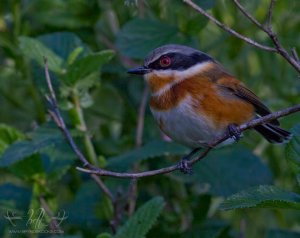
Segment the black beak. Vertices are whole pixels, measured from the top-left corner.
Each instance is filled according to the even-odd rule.
[[[128,70],[127,73],[132,74],[143,75],[151,71],[150,70],[150,69],[143,66],[138,67],[133,69]]]

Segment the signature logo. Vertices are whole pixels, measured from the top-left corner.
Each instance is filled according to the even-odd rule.
[[[21,216],[16,213],[17,212],[7,210],[3,217],[9,222],[11,226],[16,227],[18,222],[21,221],[25,222],[26,227],[30,228],[34,230],[47,231],[47,227],[48,228],[54,229],[53,228],[60,231],[61,233],[60,226],[68,217],[68,216],[64,210],[62,210],[58,212],[54,215],[49,215],[44,208],[40,208],[36,210],[35,209],[31,209],[27,212],[27,216]],[[31,229],[27,231],[31,232]]]

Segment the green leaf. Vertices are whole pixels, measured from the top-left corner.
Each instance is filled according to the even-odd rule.
[[[97,235],[97,237],[95,238],[112,238],[112,235],[108,233],[104,233]]]
[[[36,61],[42,68],[44,65],[44,57],[46,57],[48,61],[48,65],[50,70],[57,73],[61,73],[62,71],[62,67],[63,59],[61,58],[48,48],[42,43],[40,41],[33,38],[22,36],[24,37],[19,37],[20,48],[23,54],[28,58]]]
[[[107,160],[109,164],[107,164],[110,169],[117,170],[126,170],[135,163],[148,159],[154,158],[160,156],[177,155],[181,155],[187,153],[188,153],[189,150],[185,147],[181,145],[172,142],[160,141],[153,141],[141,147],[133,150],[116,157],[110,158]]]
[[[234,144],[234,145],[216,149],[212,151],[202,160],[193,166],[194,172],[192,176],[186,176],[178,172],[170,176],[188,182],[198,183],[199,189],[203,189],[211,194],[219,196],[228,196],[232,194],[245,189],[251,187],[263,184],[270,184],[272,181],[272,175],[269,169],[265,164],[261,162],[260,158],[255,155],[249,150],[240,145]]]
[[[14,128],[4,124],[0,124],[0,155],[4,152],[7,147],[13,143],[18,140],[21,140],[25,137],[21,132]]]
[[[164,202],[163,198],[159,197],[155,197],[146,203],[140,208],[138,210],[126,223],[125,225],[120,228],[114,238],[143,238],[151,228],[153,226],[161,212],[164,206]]]
[[[52,33],[39,36],[38,39],[39,40],[45,45],[59,56],[66,62],[71,59],[69,58],[75,57],[76,54],[81,53],[81,54],[76,56],[80,57],[88,55],[90,52],[87,45],[83,43],[81,39],[75,34],[70,32],[55,32],[57,33]],[[83,49],[82,50],[82,51],[78,49],[79,48]],[[80,51],[82,52],[77,52]]]
[[[68,65],[70,65],[74,63],[75,61],[83,51],[84,50],[83,47],[79,46],[80,47],[75,48],[70,54],[68,57],[67,62]]]
[[[18,141],[14,143],[9,147],[5,151],[0,159],[0,167],[7,167],[12,165],[30,156],[39,152],[43,149],[63,142],[63,138],[58,129],[54,128],[50,128],[40,127],[32,135],[32,140],[22,141]]]
[[[114,54],[115,53],[111,50],[106,50],[91,54],[74,62],[73,64],[68,67],[67,72],[65,76],[66,83],[73,83],[77,81],[86,77],[95,72],[99,72],[101,66],[109,61],[110,61]]]
[[[161,22],[148,19],[135,19],[125,24],[117,36],[117,40],[116,45],[123,55],[130,57],[142,59],[152,50],[164,44],[171,43],[182,43],[185,41],[184,37],[180,34],[178,29],[176,26],[170,25]]]
[[[300,124],[296,124],[291,130],[292,134],[293,132],[293,137],[289,142],[286,147],[285,151],[286,153],[286,157],[293,170],[296,175],[297,180],[299,185],[300,185]]]
[[[97,117],[104,118],[108,118],[109,121],[121,121],[125,105],[124,104],[124,99],[118,90],[113,86],[109,84],[102,84],[101,87],[100,87],[93,91],[93,92],[92,96],[95,102],[95,103],[91,109],[92,113]]]
[[[233,195],[228,198],[221,204],[220,208],[225,210],[245,208],[275,208],[296,209],[300,209],[300,195],[295,193],[286,191],[280,188],[273,186],[269,185],[261,186],[255,187],[238,193]]]
[[[9,167],[9,171],[10,171],[18,177],[23,179],[24,180],[29,181],[27,180],[36,179],[38,175],[39,176],[44,173],[44,170],[42,162],[39,154],[33,154],[25,159],[21,160]]]

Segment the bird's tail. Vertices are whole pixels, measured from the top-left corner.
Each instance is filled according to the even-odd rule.
[[[289,141],[291,139],[292,135],[291,133],[275,125],[268,123],[267,124],[259,125],[254,127],[254,129],[258,132],[267,140],[271,143],[285,143]]]

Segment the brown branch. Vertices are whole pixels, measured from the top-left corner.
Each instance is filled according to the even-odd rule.
[[[137,147],[141,146],[142,145],[142,141],[144,125],[145,109],[146,111],[147,100],[149,92],[149,89],[147,85],[145,85],[142,96],[141,102],[139,108],[137,120],[136,137],[135,143]]]
[[[251,45],[256,47],[260,49],[272,52],[275,52],[279,54],[291,65],[296,69],[299,74],[300,72],[300,66],[299,62],[294,59],[282,46],[277,36],[273,31],[271,25],[272,13],[275,2],[275,0],[271,0],[267,16],[267,22],[265,27],[258,21],[248,12],[246,10],[237,0],[232,0],[235,4],[244,15],[259,28],[266,33],[267,33],[269,37],[272,41],[275,47],[276,48],[263,45],[237,32],[232,29],[219,21],[211,15],[209,14],[191,0],[182,0],[187,4],[214,23],[225,31],[246,42]]]
[[[100,176],[108,176],[120,178],[139,178],[152,176],[160,174],[164,174],[172,172],[176,170],[179,170],[177,164],[171,166],[155,170],[137,173],[121,173],[100,169],[101,170],[90,169],[86,169],[78,167],[77,168],[79,171],[87,173],[96,174]],[[256,119],[250,121],[238,127],[241,132],[252,128],[258,125],[260,125],[281,117],[283,117],[296,112],[300,111],[300,104],[294,106],[275,112],[263,117]],[[212,142],[209,147],[206,147],[202,152],[200,156],[189,161],[189,165],[192,165],[204,158],[210,151],[210,150],[230,137],[227,133],[226,134]]]
[[[45,70],[45,75],[49,92],[50,94],[45,96],[50,106],[49,110],[48,110],[50,115],[57,126],[62,132],[72,149],[75,153],[81,162],[82,162],[83,166],[92,169],[96,168],[88,162],[88,161],[79,149],[76,144],[67,128],[65,123],[58,108],[57,100],[56,97],[55,92],[53,88],[49,72],[47,60],[48,59],[44,58]],[[100,178],[94,175],[91,175],[91,176],[102,190],[108,197],[112,202],[113,204],[115,199],[109,189],[108,189]]]
[[[267,15],[266,22],[266,28],[270,30],[272,30],[272,20],[273,10],[275,5],[275,1],[277,0],[270,0],[270,2]]]
[[[221,28],[232,35],[246,42],[251,45],[264,50],[272,52],[276,52],[276,50],[275,48],[263,45],[257,42],[252,39],[245,36],[237,32],[226,25],[222,23],[209,14],[203,9],[192,1],[190,0],[183,0],[183,2],[184,2],[200,13],[200,14],[204,16]]]
[[[135,141],[135,145],[137,148],[141,146],[143,141],[144,124],[146,107],[147,103],[147,99],[149,94],[149,89],[147,85],[145,84],[138,112]],[[138,190],[137,188],[138,184],[136,179],[132,179],[128,192],[128,215],[131,216],[134,212],[136,205],[137,194]],[[140,166],[136,165],[134,167],[134,171],[138,171],[139,167]]]
[[[253,23],[259,28],[265,32],[266,32],[266,30],[262,24],[254,17],[248,12],[246,10],[240,3],[239,0],[233,0],[234,3],[241,12]]]
[[[94,174],[91,174],[91,177],[94,179],[97,184],[109,199],[113,202],[115,201],[113,200],[115,200],[113,195],[110,191],[106,186],[102,180],[100,179],[102,178],[100,178]]]
[[[294,46],[291,50],[292,55],[294,59],[298,62],[299,65],[300,63],[300,62],[298,54],[295,47]]]
[[[277,36],[273,31],[271,22],[273,9],[276,0],[271,0],[268,11],[267,18],[267,22],[265,27],[259,22],[240,4],[238,0],[233,0],[233,1],[240,11],[258,27],[266,33],[274,44],[275,48],[263,45],[237,32],[232,29],[219,21],[191,0],[182,0],[187,4],[214,23],[225,31],[229,33],[251,45],[264,50],[271,52],[275,52],[281,55],[290,65],[294,67],[297,72],[300,73],[300,65],[299,61],[295,60],[282,46]]]
[[[138,193],[137,184],[137,179],[133,178],[130,183],[128,191],[128,215],[129,217],[132,216],[135,210],[137,197],[137,191]]]

